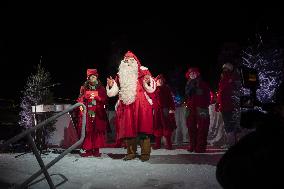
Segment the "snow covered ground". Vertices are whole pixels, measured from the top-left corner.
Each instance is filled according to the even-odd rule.
[[[168,150],[162,149],[152,151],[150,160],[146,162],[141,162],[138,158],[131,161],[123,161],[122,159],[127,149],[119,148],[105,148],[100,150],[104,154],[99,158],[92,157],[84,158],[80,157],[79,154],[69,154],[58,162],[48,170],[55,185],[59,184],[58,189],[110,189],[114,188],[129,189],[179,189],[183,188],[200,189],[210,189],[221,188],[216,179],[215,175],[216,165],[221,156],[224,154],[224,151],[212,150],[204,154],[191,153],[183,149]],[[0,156],[0,188],[8,188],[12,184],[20,184],[33,174],[40,169],[38,164],[34,155],[29,153],[14,157],[20,154],[2,153]],[[28,188],[40,189],[49,187],[43,176],[39,176]],[[59,155],[51,152],[41,156],[46,164]]]

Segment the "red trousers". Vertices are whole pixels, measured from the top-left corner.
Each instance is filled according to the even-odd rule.
[[[207,138],[208,134],[209,126],[210,121],[209,116],[202,116],[197,113],[190,112],[190,113],[187,120],[187,124],[189,136],[189,151],[201,152],[205,152],[206,150],[207,142]]]
[[[93,119],[87,119],[86,130],[86,135],[82,145],[82,148],[85,150],[91,150],[96,148],[100,148],[105,146],[105,134],[106,133],[102,132],[95,131],[94,126]]]

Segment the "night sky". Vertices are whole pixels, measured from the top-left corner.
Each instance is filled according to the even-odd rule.
[[[283,14],[279,6],[273,6],[254,4],[235,4],[227,5],[214,3],[202,5],[190,5],[148,6],[136,5],[124,7],[102,7],[96,6],[86,9],[72,8],[47,9],[20,10],[11,10],[1,11],[0,55],[1,71],[0,77],[1,85],[1,91],[0,98],[6,98],[18,101],[27,79],[30,74],[35,72],[35,67],[39,62],[42,55],[42,64],[51,74],[53,83],[61,83],[61,85],[53,88],[56,98],[68,98],[74,100],[78,97],[80,85],[85,81],[87,68],[97,68],[100,74],[100,79],[105,85],[107,76],[114,76],[117,71],[118,63],[128,49],[133,51],[141,61],[142,65],[148,67],[154,76],[163,72],[172,85],[179,89],[184,87],[185,80],[184,73],[189,65],[200,67],[204,79],[210,83],[211,87],[215,88],[218,81],[220,68],[217,63],[218,53],[224,42],[237,42],[243,47],[249,38],[257,32],[267,29],[272,33],[282,36],[279,42],[283,45]]]

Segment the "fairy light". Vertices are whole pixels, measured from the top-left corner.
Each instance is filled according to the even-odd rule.
[[[283,75],[282,70],[283,63],[282,54],[282,50],[278,49],[274,46],[269,47],[264,43],[261,35],[257,35],[257,44],[252,45],[243,50],[242,57],[242,65],[246,66],[246,67],[255,69],[258,73],[259,83],[258,89],[256,91],[256,96],[258,100],[262,103],[270,103],[274,102],[275,94],[276,90],[280,84]],[[243,96],[248,94],[248,90],[243,88],[242,92]]]

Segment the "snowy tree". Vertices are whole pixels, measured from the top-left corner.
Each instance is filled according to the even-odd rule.
[[[43,104],[50,104],[53,100],[53,95],[49,87],[51,84],[51,77],[49,72],[44,69],[40,62],[37,66],[35,74],[31,74],[28,78],[22,94],[21,102],[20,106],[22,110],[20,112],[20,120],[19,124],[25,128],[32,128],[35,124],[34,119],[40,122],[47,118],[51,116],[51,113],[47,113],[34,116],[32,110],[32,106]],[[45,142],[45,138],[47,138],[55,129],[52,123],[45,126],[44,129],[37,131],[37,134],[34,135],[38,148],[42,148]]]
[[[256,96],[258,100],[262,103],[270,103],[274,102],[275,98],[275,92],[279,86],[283,76],[283,58],[282,49],[278,48],[277,41],[273,39],[263,40],[262,35],[256,33],[256,37],[242,52],[242,63],[245,67],[255,69],[258,75],[259,83],[258,89],[256,91]],[[245,89],[242,91],[246,91]]]

